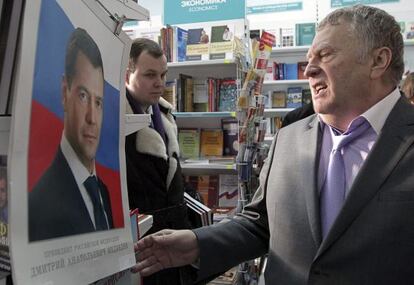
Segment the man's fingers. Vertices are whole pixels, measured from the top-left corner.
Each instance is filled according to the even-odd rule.
[[[163,266],[160,262],[159,263],[155,256],[152,256],[138,263],[130,269],[134,273],[141,272],[139,273],[143,276],[147,276],[152,274],[165,268]]]
[[[137,259],[138,261],[142,261],[154,255],[154,253],[153,249],[145,249],[142,251],[137,252]]]

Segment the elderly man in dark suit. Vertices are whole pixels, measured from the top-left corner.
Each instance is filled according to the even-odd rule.
[[[78,28],[71,35],[67,47],[65,65],[65,74],[62,81],[62,98],[64,113],[64,128],[61,141],[54,159],[52,163],[29,194],[29,241],[35,241],[72,235],[113,228],[112,214],[108,189],[96,175],[95,164],[95,156],[99,144],[103,113],[104,80],[102,59],[98,46],[85,30]]]
[[[145,275],[167,267],[199,262],[198,279],[223,271],[241,262],[268,253],[268,259],[265,274],[265,284],[301,285],[306,284],[330,285],[335,284],[413,284],[414,276],[412,261],[414,254],[414,176],[412,170],[414,163],[414,108],[397,89],[404,70],[403,57],[403,41],[399,25],[392,16],[377,8],[358,5],[334,10],[319,24],[318,31],[308,52],[308,65],[305,72],[310,81],[313,105],[316,114],[283,128],[276,134],[267,160],[260,175],[260,186],[250,204],[236,217],[212,226],[193,230],[173,231],[162,231],[139,241],[136,246],[140,260],[134,269]]]

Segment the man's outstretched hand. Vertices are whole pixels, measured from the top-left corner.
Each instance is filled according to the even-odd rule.
[[[138,257],[138,263],[130,269],[135,273],[139,272],[143,276],[147,276],[166,268],[177,267],[194,263],[199,259],[199,251],[198,242],[195,234],[190,230],[163,230],[145,237],[139,240],[135,245],[135,251]]]

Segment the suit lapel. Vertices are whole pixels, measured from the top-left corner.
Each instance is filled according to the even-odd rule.
[[[386,179],[390,174],[410,146],[414,141],[414,111],[412,107],[401,98],[391,112],[380,134],[376,143],[367,158],[353,184],[343,207],[332,227],[331,231],[322,243],[317,255],[318,256],[326,250],[333,242],[337,240],[340,236],[358,216],[365,206],[377,193]]]
[[[319,247],[321,240],[320,220],[319,209],[319,196],[317,186],[317,172],[319,160],[317,158],[319,157],[321,133],[319,130],[319,122],[316,115],[315,115],[312,121],[308,124],[303,136],[303,142],[307,142],[306,146],[305,148],[301,141],[302,146],[297,148],[301,152],[297,155],[302,158],[311,158],[309,159],[302,159],[300,172],[304,181],[311,181],[313,182],[306,185],[305,194],[306,204],[308,219],[312,234],[316,247]]]

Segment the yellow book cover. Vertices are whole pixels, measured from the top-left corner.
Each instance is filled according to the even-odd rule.
[[[200,155],[203,157],[214,156],[222,156],[223,154],[223,131],[220,129],[205,129],[201,131]]]

